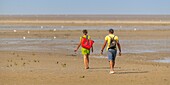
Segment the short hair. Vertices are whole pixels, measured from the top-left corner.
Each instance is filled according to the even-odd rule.
[[[81,32],[83,32],[83,34],[87,34],[89,32],[85,29]]]
[[[109,29],[110,34],[111,33],[114,33],[114,30],[113,29]]]

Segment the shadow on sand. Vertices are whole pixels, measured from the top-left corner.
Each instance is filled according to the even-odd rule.
[[[90,70],[109,70],[111,68],[109,67],[92,67],[94,68],[90,68]],[[115,68],[117,68],[116,66]]]
[[[129,71],[125,72],[116,72],[113,74],[139,74],[148,73],[148,71]]]
[[[109,70],[111,68],[109,67],[94,67],[89,69],[96,70]],[[116,69],[121,69],[121,67],[113,67]]]
[[[121,69],[121,67],[115,67],[115,71],[117,71],[113,74],[135,74],[148,73],[150,71],[142,71],[136,70],[136,71],[133,69]],[[90,68],[90,70],[110,70],[110,67],[93,67],[95,68]],[[132,72],[132,70],[133,70],[133,71]]]

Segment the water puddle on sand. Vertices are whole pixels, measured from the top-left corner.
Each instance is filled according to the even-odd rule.
[[[165,58],[163,59],[157,60],[153,60],[153,62],[164,63],[170,63],[170,58]]]

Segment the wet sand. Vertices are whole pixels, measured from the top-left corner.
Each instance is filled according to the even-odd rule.
[[[100,52],[101,46],[103,43],[104,36],[106,36],[108,32],[105,30],[89,30],[89,34],[95,41],[94,47],[95,51],[91,54],[90,59],[90,70],[85,70],[84,68],[82,55],[80,53],[80,48],[76,55],[73,51],[77,44],[81,35],[82,35],[81,30],[59,30],[55,31],[51,30],[33,30],[28,34],[28,30],[18,30],[15,32],[12,30],[1,30],[0,33],[0,45],[1,49],[0,54],[0,84],[3,85],[62,85],[109,85],[113,84],[120,85],[124,84],[129,85],[170,85],[170,66],[169,68],[170,63],[165,63],[151,62],[154,60],[166,58],[170,57],[169,49],[170,47],[169,43],[170,37],[170,30],[136,30],[138,31],[130,30],[118,30],[114,33],[119,36],[122,47],[123,56],[118,56],[116,61],[115,74],[111,75],[109,73],[109,68],[108,62],[106,58],[106,51],[103,56],[99,54]],[[140,49],[144,50],[149,49],[149,52],[141,52],[129,53],[128,49]],[[24,35],[27,38],[22,39]],[[157,51],[152,53],[152,50]],[[160,50],[154,50],[158,48]],[[101,56],[103,58],[97,58]],[[54,36],[56,37],[54,40]]]

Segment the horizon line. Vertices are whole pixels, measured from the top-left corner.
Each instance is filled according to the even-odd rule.
[[[118,16],[121,15],[119,16],[124,15],[130,15],[128,16],[132,15],[145,16],[166,16],[164,15],[169,16],[170,14],[0,14],[0,16],[55,16],[53,15],[60,16],[68,16],[72,15],[70,16],[79,15],[84,15],[84,16],[89,15],[93,16],[96,15],[102,15],[109,16],[114,15]]]

